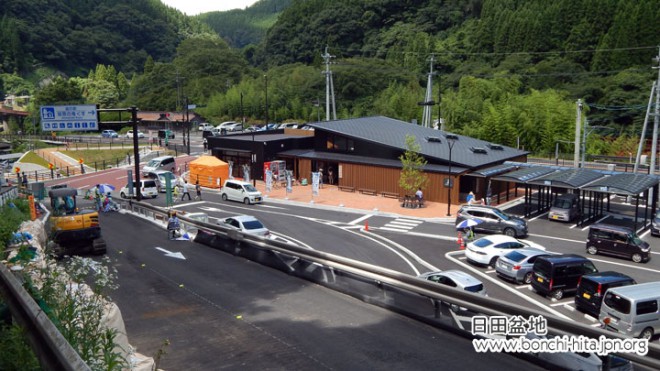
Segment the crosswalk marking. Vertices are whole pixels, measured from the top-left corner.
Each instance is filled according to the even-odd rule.
[[[406,232],[410,230],[423,223],[422,221],[402,218],[398,218],[389,222],[379,229],[400,232]]]

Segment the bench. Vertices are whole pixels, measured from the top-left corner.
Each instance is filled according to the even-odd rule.
[[[399,199],[400,197],[398,193],[394,192],[390,192],[382,191],[381,194],[382,197],[395,198]]]
[[[424,207],[424,200],[417,200],[416,196],[407,195],[403,198],[401,206],[405,208],[420,208]]]
[[[346,186],[339,185],[337,186],[340,191],[353,192],[355,192],[355,187],[347,186]]]
[[[376,190],[370,189],[364,189],[362,188],[358,190],[360,193],[365,194],[375,195],[377,194]]]

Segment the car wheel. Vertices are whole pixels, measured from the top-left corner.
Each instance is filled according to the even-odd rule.
[[[523,279],[523,283],[526,284],[531,284],[533,274],[530,270],[530,272],[526,273]]]
[[[563,297],[563,290],[559,289],[555,289],[557,290],[553,290],[550,294],[551,297],[557,300],[561,300]]]
[[[588,246],[587,249],[587,253],[593,255],[597,254],[598,250],[595,246]]]
[[[250,202],[249,198],[245,197],[243,201],[245,205],[249,205],[250,203]]]
[[[639,337],[642,339],[646,339],[650,341],[654,334],[654,332],[652,328],[648,327],[649,328],[646,328],[641,332]]]
[[[640,263],[642,260],[642,256],[640,255],[642,254],[636,253],[632,255],[632,261],[636,263]]]
[[[515,237],[516,235],[516,233],[514,229],[510,228],[505,228],[503,232],[506,235],[510,237]]]
[[[495,268],[496,266],[497,261],[499,257],[498,256],[496,256],[494,257],[490,260],[489,266],[492,268]]]
[[[125,199],[126,198],[127,198],[124,192],[121,192],[120,195],[120,197]]]
[[[226,194],[223,193],[222,195],[222,199],[223,201],[227,201],[228,198]]]
[[[152,196],[153,199],[157,198],[157,194],[155,195]]]

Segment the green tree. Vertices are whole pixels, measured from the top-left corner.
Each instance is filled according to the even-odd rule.
[[[409,194],[414,193],[419,188],[423,188],[428,181],[428,177],[424,174],[423,169],[427,162],[419,153],[420,149],[420,145],[416,142],[416,138],[411,135],[406,135],[405,141],[406,145],[406,151],[399,158],[402,164],[402,169],[399,181],[399,186],[405,190]]]

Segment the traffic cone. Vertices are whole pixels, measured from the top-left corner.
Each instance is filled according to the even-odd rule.
[[[364,229],[365,231],[369,231],[368,220],[365,221],[365,225]]]
[[[457,243],[459,245],[459,249],[462,250],[466,249],[465,248],[464,241],[462,237],[462,234],[459,230],[458,234]]]

